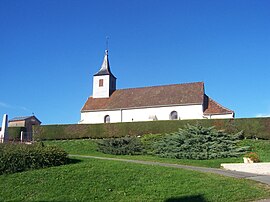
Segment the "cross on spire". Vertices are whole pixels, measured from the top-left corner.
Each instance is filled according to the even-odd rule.
[[[109,38],[109,36],[106,36],[106,49],[108,53]]]

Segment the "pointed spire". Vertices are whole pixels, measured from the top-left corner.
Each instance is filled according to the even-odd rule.
[[[108,51],[106,48],[104,57],[103,62],[100,69],[94,76],[105,75],[113,75],[111,76],[116,77],[111,73],[110,68],[108,56]]]

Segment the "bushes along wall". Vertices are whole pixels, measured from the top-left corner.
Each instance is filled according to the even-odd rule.
[[[51,146],[45,146],[41,144],[35,144],[31,145],[23,144],[7,144],[3,143],[5,144],[0,144],[0,175],[6,173],[13,173],[27,170],[32,169],[42,168],[46,167],[62,165],[68,162],[67,153],[61,149]]]
[[[21,135],[21,131],[25,132],[26,130],[26,128],[24,127],[8,127],[8,133],[9,141],[20,141]]]
[[[191,125],[200,124],[206,127],[214,126],[220,130],[224,130],[228,133],[234,133],[243,130],[245,137],[250,138],[256,137],[263,139],[270,139],[270,118],[243,118],[241,119],[213,119],[191,120],[183,120],[161,121],[137,122],[122,123],[92,124],[80,124],[58,125],[52,125],[34,126],[33,130],[34,134],[33,133],[34,140],[46,140],[69,139],[92,138],[107,138],[114,137],[135,136],[147,134],[151,133],[153,134],[174,132],[178,130],[178,128],[183,128],[187,123]]]

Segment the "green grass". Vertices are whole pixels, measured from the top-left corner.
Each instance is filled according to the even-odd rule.
[[[52,145],[57,146],[63,149],[70,154],[90,155],[97,155],[101,154],[102,156],[102,153],[97,151],[97,145],[95,141],[91,139],[79,139],[77,140],[62,140],[48,141],[44,141],[44,144],[47,145]]]
[[[96,151],[97,145],[94,140],[88,139],[80,140],[68,140],[46,141],[45,144],[56,145],[62,148],[70,154],[90,155],[99,156],[103,156],[115,158],[125,158],[130,159],[143,160],[163,162],[188,165],[201,166],[208,167],[219,168],[221,163],[239,163],[243,162],[242,157],[236,158],[217,159],[205,160],[197,160],[175,159],[170,159],[147,155],[134,155],[136,156],[123,155],[125,156],[104,154],[100,152]],[[242,146],[251,146],[253,151],[257,152],[260,155],[262,162],[270,162],[270,140],[248,140],[244,140],[240,142]]]
[[[249,180],[229,178],[213,174],[202,173],[180,169],[127,163],[92,159],[82,159],[79,163],[42,169],[7,175],[0,176],[0,201],[136,201],[185,201],[239,201],[251,201],[270,197],[270,189],[263,185]]]
[[[259,154],[261,162],[270,162],[270,140],[250,140],[246,139],[248,140],[243,140],[241,144],[243,145],[250,146],[252,150],[253,151]]]
[[[0,201],[165,201],[167,202],[174,201],[254,201],[263,198],[270,198],[270,187],[248,180],[231,178],[218,175],[165,167],[135,164],[102,160],[81,158],[79,162],[67,165],[23,172],[7,175],[0,175]],[[46,145],[56,145],[62,148],[71,154],[102,156],[117,158],[137,159],[162,162],[183,164],[212,167],[219,167],[220,163],[231,162],[242,162],[242,158],[236,158],[209,160],[188,160],[168,159],[145,155],[139,156],[120,156],[104,154],[96,151],[97,147],[95,140],[83,140],[45,141]],[[240,144],[251,146],[253,151],[258,152],[263,162],[270,161],[269,152],[270,154],[270,141],[254,140],[244,140]]]

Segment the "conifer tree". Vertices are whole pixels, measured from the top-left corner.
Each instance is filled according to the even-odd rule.
[[[154,143],[154,154],[163,157],[175,158],[182,159],[210,159],[219,158],[236,157],[246,152],[248,148],[246,147],[238,147],[237,143],[243,136],[242,131],[237,133],[238,134],[230,135],[223,131],[219,131],[212,127],[207,128],[199,125],[194,126],[190,125],[186,125],[184,129],[180,129],[176,132],[168,134],[162,139]]]

